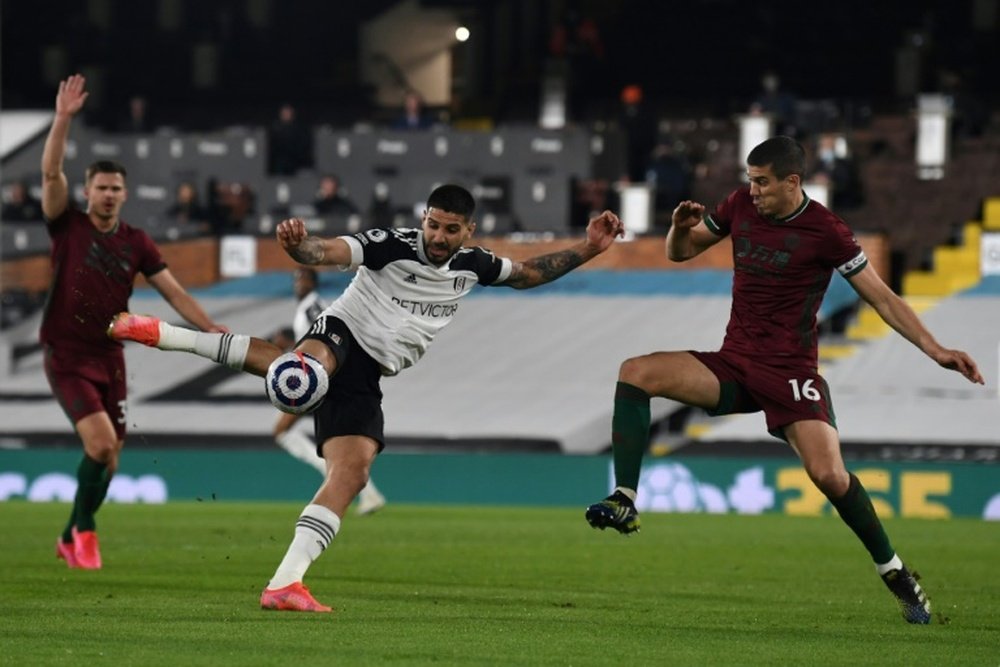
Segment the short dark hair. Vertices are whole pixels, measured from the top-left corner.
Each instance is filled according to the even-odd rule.
[[[86,181],[88,184],[95,174],[100,173],[117,173],[122,175],[124,180],[127,176],[127,172],[125,167],[121,164],[115,161],[107,160],[99,160],[88,166],[85,173]]]
[[[437,208],[450,213],[460,215],[467,219],[471,219],[476,207],[475,200],[468,190],[458,185],[450,184],[438,186],[429,196],[427,202],[427,208]]]
[[[805,151],[801,144],[787,136],[775,136],[764,141],[751,150],[747,158],[748,165],[758,167],[770,166],[776,177],[783,179],[792,174],[803,176],[805,172]]]

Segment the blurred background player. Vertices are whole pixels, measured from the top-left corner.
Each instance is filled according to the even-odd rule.
[[[289,349],[307,333],[312,324],[329,305],[318,294],[318,273],[312,268],[299,268],[294,273],[293,288],[297,303],[293,320],[292,337],[277,344],[284,349]],[[325,477],[327,473],[325,460],[320,456],[315,441],[300,429],[294,428],[302,415],[280,412],[280,416],[274,426],[273,433],[277,444],[294,457],[314,468]],[[378,490],[371,478],[358,494],[357,513],[361,515],[371,514],[380,509],[386,504],[385,497]]]
[[[265,377],[270,399],[284,411],[305,412],[315,407],[316,431],[327,466],[325,480],[299,516],[292,542],[260,597],[261,608],[288,611],[330,612],[331,608],[316,601],[302,582],[307,570],[338,534],[347,508],[367,482],[371,464],[385,446],[381,377],[394,375],[419,361],[436,336],[455,316],[460,300],[477,285],[525,289],[551,282],[607,250],[625,230],[617,215],[607,210],[590,219],[584,239],[565,249],[517,262],[478,247],[463,247],[475,231],[475,199],[464,187],[448,184],[436,188],[428,197],[420,229],[374,229],[347,236],[324,238],[308,235],[304,221],[292,218],[279,223],[275,235],[287,254],[301,264],[358,268],[349,286],[320,316],[290,354],[270,342],[244,335],[226,343],[219,334],[198,333],[146,316],[122,313],[114,318],[107,333],[118,340],[131,340],[160,349],[193,353],[229,367]]]
[[[407,90],[404,94],[402,109],[400,113],[391,124],[391,128],[397,130],[422,130],[431,128],[435,122],[426,112],[422,96],[416,90]]]
[[[984,383],[974,361],[964,352],[941,347],[910,307],[882,281],[844,221],[804,194],[801,186],[805,167],[805,149],[790,137],[780,136],[766,140],[754,148],[747,157],[749,186],[736,190],[708,216],[702,204],[684,200],[676,207],[667,240],[668,257],[675,262],[691,259],[731,234],[735,269],[731,317],[720,352],[677,351],[658,352],[626,360],[621,366],[614,402],[612,440],[616,488],[611,496],[587,508],[586,519],[593,527],[629,533],[639,530],[639,518],[635,506],[642,456],[649,443],[650,397],[657,396],[704,408],[712,415],[764,412],[769,433],[786,441],[796,451],[809,477],[868,550],[884,582],[896,598],[908,623],[927,624],[931,617],[929,599],[894,550],[863,485],[844,465],[829,388],[818,370],[816,313],[834,270],[838,271],[879,316],[940,366],[957,371],[973,383]]]
[[[96,533],[95,513],[102,504],[119,461],[126,431],[126,371],[122,345],[106,336],[107,319],[127,306],[136,276],[141,272],[182,318],[203,331],[226,332],[225,328],[215,324],[171,274],[154,243],[144,231],[129,226],[118,217],[127,196],[124,166],[110,161],[100,161],[88,166],[84,191],[88,209],[85,213],[69,206],[69,187],[63,164],[71,121],[86,102],[85,78],[77,74],[60,83],[55,105],[55,116],[42,153],[42,210],[52,242],[51,257],[54,274],[39,336],[45,351],[45,371],[53,391],[83,443],[84,454],[77,472],[78,485],[70,518],[56,546],[56,554],[71,568],[98,569],[103,566]]]
[[[180,227],[190,229],[194,229],[201,233],[207,233],[211,231],[210,217],[207,208],[201,205],[196,187],[193,182],[186,181],[178,184],[175,194],[175,200],[165,213],[166,218]]]
[[[0,211],[0,220],[7,222],[36,222],[42,219],[41,203],[33,198],[27,185],[19,180],[11,184],[7,193],[8,197]]]
[[[279,109],[278,115],[269,128],[268,141],[268,168],[271,175],[294,175],[304,169],[311,168],[314,163],[314,154],[313,135],[308,125],[300,121],[295,106],[289,103],[283,103]]]
[[[356,205],[342,193],[339,178],[331,173],[321,177],[318,188],[317,195],[313,202],[313,206],[317,215],[333,217],[346,217],[359,213]]]

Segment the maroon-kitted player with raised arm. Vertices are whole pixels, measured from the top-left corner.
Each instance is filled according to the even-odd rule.
[[[965,352],[943,348],[922,324],[912,309],[880,279],[844,221],[803,193],[804,149],[789,137],[773,137],[756,146],[747,157],[749,185],[734,192],[708,216],[702,204],[684,200],[675,208],[666,241],[669,259],[682,262],[696,256],[728,235],[732,236],[734,267],[731,315],[722,349],[716,352],[675,351],[655,353],[626,360],[621,366],[615,398],[612,438],[616,488],[611,496],[587,508],[586,517],[591,526],[629,533],[639,530],[639,517],[634,505],[642,460],[649,438],[651,396],[659,396],[706,409],[713,415],[764,411],[768,432],[786,441],[798,454],[810,479],[822,491],[871,554],[879,574],[896,598],[908,623],[929,623],[931,616],[928,598],[893,549],[863,485],[844,465],[828,386],[818,372],[816,315],[835,269],[888,324],[944,368],[955,370],[974,383],[984,383],[975,363]]]
[[[191,295],[173,277],[152,240],[144,231],[131,227],[118,217],[127,196],[125,167],[112,161],[99,161],[87,167],[85,185],[86,213],[70,206],[69,188],[63,162],[72,117],[81,110],[87,97],[84,77],[75,74],[60,83],[55,105],[55,116],[44,147],[42,162],[42,208],[52,242],[51,253],[53,276],[40,333],[45,355],[45,370],[53,391],[83,442],[84,455],[77,472],[78,486],[70,519],[57,544],[56,553],[70,568],[99,569],[102,564],[93,517],[103,501],[116,468],[126,432],[126,372],[122,344],[106,336],[107,323],[114,314],[126,308],[137,273],[142,273],[180,315],[202,331],[227,332],[225,328],[215,324]]]

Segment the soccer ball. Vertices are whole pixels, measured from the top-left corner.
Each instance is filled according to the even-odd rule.
[[[311,412],[322,402],[328,390],[329,378],[326,371],[320,362],[312,356],[299,352],[288,352],[276,358],[269,367],[265,379],[265,387],[268,398],[275,407],[284,412],[299,415]]]

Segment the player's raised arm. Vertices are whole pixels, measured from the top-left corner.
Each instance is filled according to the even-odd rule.
[[[679,203],[672,213],[672,223],[666,238],[667,257],[671,260],[677,262],[683,262],[696,256],[719,241],[722,238],[712,233],[704,223],[705,208],[702,204],[686,200]]]
[[[848,279],[852,286],[865,301],[870,304],[887,324],[944,368],[957,371],[973,383],[984,384],[984,380],[974,360],[964,351],[944,348],[926,328],[910,306],[887,286],[870,264]]]
[[[49,220],[59,217],[66,209],[69,200],[68,181],[62,168],[71,121],[73,116],[81,110],[88,94],[85,90],[85,78],[77,73],[60,83],[56,98],[54,119],[45,143],[41,162],[42,178],[42,198],[41,203],[44,216]]]
[[[514,262],[510,276],[503,284],[518,289],[526,289],[550,282],[558,278],[607,250],[617,237],[624,234],[624,227],[617,215],[607,210],[590,220],[586,232],[586,239],[565,250],[551,253],[520,262]]]
[[[288,255],[301,264],[310,265],[327,265],[350,266],[352,262],[352,255],[350,246],[341,238],[326,239],[309,235],[304,223],[301,219],[294,218],[281,221],[276,230],[276,238]]]

